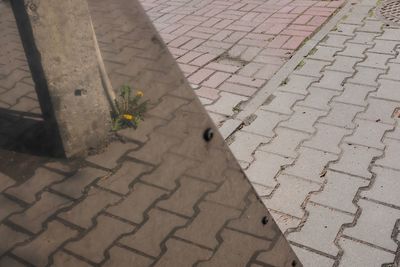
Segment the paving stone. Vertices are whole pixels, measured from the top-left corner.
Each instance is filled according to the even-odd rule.
[[[354,36],[354,31],[360,26],[356,25],[349,24],[343,23],[339,23],[338,25],[337,23],[335,30],[332,31],[333,33],[341,35]]]
[[[385,54],[389,54],[395,56],[396,54],[396,48],[398,44],[398,42],[396,41],[383,40],[379,40],[375,39],[374,42],[374,47],[369,49],[368,52],[378,53]]]
[[[302,208],[302,204],[310,192],[318,190],[320,187],[320,185],[295,177],[283,174],[280,174],[277,178],[279,185],[273,194],[272,198],[264,198],[263,202],[268,208],[273,209],[279,212],[287,214],[300,218],[304,217],[304,211]]]
[[[400,78],[398,74],[400,70],[400,64],[394,63],[389,63],[386,65],[390,68],[389,69],[386,74],[385,74],[379,77],[381,78],[384,79],[396,80],[400,80]]]
[[[180,143],[180,139],[172,136],[168,136],[155,132],[150,135],[150,140],[138,151],[134,151],[128,154],[128,156],[137,159],[156,165],[161,163],[163,154],[169,150],[172,147]]]
[[[291,108],[298,100],[304,99],[304,95],[299,94],[287,93],[289,92],[276,91],[278,92],[274,92],[260,108],[262,110],[264,110],[283,114],[287,115],[291,115],[293,112]]]
[[[93,265],[91,265],[85,262],[80,260],[73,256],[62,251],[57,251],[53,257],[53,265],[51,266],[75,267],[89,267]]]
[[[269,212],[270,212],[282,233],[285,233],[288,229],[293,228],[295,228],[300,224],[301,220],[301,219],[285,214],[278,212],[275,211],[271,209]]]
[[[303,143],[303,146],[320,150],[335,154],[340,154],[341,150],[340,151],[339,145],[343,138],[347,135],[352,133],[352,131],[347,129],[329,125],[325,124],[320,124],[318,123],[314,125],[317,130],[315,135],[309,140]]]
[[[166,195],[166,191],[160,189],[156,187],[151,186],[141,183],[136,183],[131,193],[120,203],[116,205],[109,207],[106,211],[111,214],[133,222],[138,224],[142,223],[145,218],[145,213],[157,200]]]
[[[198,205],[200,211],[193,221],[186,227],[177,231],[175,235],[179,237],[194,243],[213,249],[217,246],[219,242],[216,238],[216,234],[223,226],[226,221],[230,219],[238,218],[240,214],[239,210],[218,205],[213,204],[209,202],[203,202]],[[209,220],[209,218],[213,218],[213,220]]]
[[[233,154],[235,155],[236,159],[241,160],[247,162],[252,162],[253,158],[252,154],[260,144],[269,142],[270,138],[268,138],[250,133],[242,131],[238,132],[233,135],[234,140],[232,144],[229,145],[230,148]]]
[[[1,172],[0,173],[0,192],[1,192],[11,186],[15,184],[15,181],[5,174]]]
[[[256,88],[242,85],[226,82],[225,82],[217,89],[224,91],[231,93],[232,93],[245,96],[252,96],[257,90]],[[259,77],[260,79],[265,78],[263,77]]]
[[[343,35],[338,35],[329,33],[324,39],[319,43],[325,46],[328,46],[340,48],[344,48],[345,44],[345,42],[351,38],[351,37]]]
[[[97,225],[92,229],[82,238],[76,241],[69,242],[65,246],[66,249],[93,262],[98,263],[104,260],[105,256],[104,253],[109,246],[117,239],[122,235],[132,231],[136,228],[129,224],[124,223],[116,219],[106,216],[100,215],[102,216],[97,217]]]
[[[102,187],[110,190],[124,195],[129,193],[130,184],[134,182],[138,177],[151,170],[150,166],[134,162],[126,161],[122,163],[121,168],[114,174],[99,181],[97,184]]]
[[[379,79],[378,82],[380,83],[380,87],[378,88],[377,92],[371,94],[371,96],[373,96],[377,98],[380,98],[393,101],[400,101],[400,92],[398,89],[400,85],[400,81],[395,81]]]
[[[278,87],[278,91],[281,91],[306,95],[308,94],[307,88],[314,82],[318,80],[316,77],[312,77],[296,75],[290,75],[286,83]]]
[[[295,176],[310,180],[319,183],[323,183],[323,178],[321,175],[327,164],[331,161],[336,160],[339,156],[325,152],[304,147],[302,147],[298,150],[299,156],[296,161],[295,164],[288,167],[284,170],[285,175],[286,174]]]
[[[382,152],[373,148],[369,148],[364,146],[353,145],[347,144],[343,144],[341,147],[343,152],[341,157],[336,163],[330,164],[329,168],[338,171],[366,178],[366,179],[370,179],[373,175],[368,171],[368,167],[374,157],[381,156]]]
[[[366,67],[382,69],[384,70],[387,69],[386,63],[387,63],[390,58],[394,58],[393,57],[392,55],[381,54],[375,53],[366,52],[368,53],[365,53],[367,57],[365,60],[365,61],[358,63],[358,66],[362,66]]]
[[[169,96],[164,96],[161,101],[156,107],[149,110],[147,114],[152,115],[156,117],[160,117],[160,115],[162,119],[170,119],[174,111],[175,111],[185,104],[188,104],[188,101],[180,98]],[[165,114],[163,115],[160,114]]]
[[[152,264],[153,260],[153,259],[137,254],[130,250],[116,246],[114,246],[107,252],[110,254],[110,258],[101,266],[109,267],[120,266],[129,266],[146,267]]]
[[[4,192],[15,197],[27,203],[31,204],[35,202],[36,198],[36,194],[51,184],[61,180],[63,176],[59,174],[43,168],[38,168],[30,179],[23,183],[13,187],[9,188]]]
[[[399,191],[400,186],[400,182],[398,178],[400,174],[400,172],[394,170],[378,167],[374,167],[372,170],[376,175],[374,182],[370,189],[361,192],[361,196],[371,199],[400,207],[400,200],[397,195]]]
[[[153,266],[166,267],[175,267],[178,261],[180,266],[193,266],[196,262],[201,261],[207,260],[212,256],[212,252],[189,243],[174,239],[169,239],[166,244],[167,250],[163,257]]]
[[[331,90],[327,90],[316,87],[310,87],[308,90],[310,94],[302,101],[298,102],[298,105],[309,107],[322,110],[326,110],[329,111],[330,109],[329,103],[330,101],[334,96],[339,94],[340,93]]]
[[[256,78],[260,79],[264,79],[268,80],[272,78],[276,72],[280,69],[281,66],[280,65],[272,64],[267,64],[261,68],[254,76]]]
[[[339,252],[339,248],[333,243],[340,229],[343,224],[352,222],[353,218],[354,217],[325,207],[309,203],[306,208],[309,213],[307,220],[300,232],[293,232],[288,234],[288,240],[293,241],[297,243],[314,249],[325,253],[334,256]]]
[[[375,248],[359,242],[344,238],[339,238],[338,244],[343,248],[344,252],[340,262],[338,266],[380,266],[385,263],[393,262],[394,258],[394,255],[385,251]],[[362,257],[359,256],[362,255]]]
[[[344,141],[348,143],[356,144],[383,150],[385,146],[381,141],[382,138],[385,132],[393,128],[393,126],[376,122],[356,119],[355,122],[357,126],[356,130],[352,135],[345,138]]]
[[[367,106],[368,104],[366,100],[367,97],[369,93],[375,90],[377,90],[373,87],[368,87],[370,86],[351,84],[347,83],[344,87],[344,89],[343,93],[339,96],[333,98],[333,101],[349,104],[363,106]]]
[[[361,31],[377,33],[381,33],[382,32],[383,22],[380,20],[375,20],[365,19],[364,21],[364,25],[356,30]]]
[[[256,183],[262,185],[271,187],[275,187],[277,183],[275,179],[274,179],[276,175],[280,172],[281,168],[286,165],[291,164],[293,160],[280,156],[273,154],[268,153],[261,151],[256,151],[254,157],[255,155],[255,160],[245,172],[247,176],[252,183]]]
[[[190,217],[194,215],[195,211],[194,208],[199,199],[207,193],[211,191],[215,191],[216,187],[214,184],[208,183],[198,180],[187,177],[182,177],[179,181],[179,187],[168,199],[158,202],[157,206],[175,213]],[[185,201],[181,202],[183,198]]]
[[[96,216],[98,214],[109,206],[114,204],[118,202],[121,198],[111,193],[101,190],[95,188],[91,188],[88,192],[88,196],[81,202],[69,210],[59,214],[58,216],[63,219],[83,228],[87,229],[91,227],[93,223],[92,221]]]
[[[368,67],[356,66],[356,70],[357,70],[355,74],[352,78],[348,79],[347,82],[357,84],[370,86],[374,87],[378,86],[377,80],[379,75],[383,74],[385,72],[381,69],[372,68]]]
[[[331,104],[332,108],[328,115],[318,120],[318,122],[326,123],[327,124],[345,128],[347,129],[351,129],[355,128],[355,124],[352,122],[357,113],[358,113],[364,110],[364,108],[362,107],[351,105],[346,104],[342,103],[332,102]]]
[[[29,236],[21,232],[16,231],[9,227],[4,224],[0,224],[0,234],[2,238],[2,242],[0,242],[0,255],[4,254],[14,246],[19,243],[23,242],[29,238]],[[8,265],[4,265],[5,267]],[[2,265],[0,265],[0,266],[4,266]]]
[[[374,45],[374,41],[373,43],[374,38],[378,36],[379,34],[371,32],[356,32],[356,35],[350,40],[347,42],[355,43],[371,45]]]
[[[345,72],[351,74],[353,74],[355,71],[354,67],[356,64],[357,63],[361,61],[361,59],[352,57],[344,56],[336,56],[335,59],[334,63],[331,65],[326,67],[326,70],[340,71]]]
[[[337,55],[343,56],[354,57],[360,58],[363,59],[365,58],[365,54],[364,54],[367,49],[371,47],[371,45],[365,44],[350,43],[346,43],[345,49],[344,50],[337,53]]]
[[[47,229],[34,239],[30,242],[21,246],[16,247],[12,252],[15,255],[32,264],[36,266],[46,266],[48,263],[48,258],[50,254],[54,252],[66,241],[76,236],[77,235],[77,231],[67,227],[60,223],[56,221],[52,221],[47,225]]]
[[[314,86],[339,91],[343,91],[343,86],[346,79],[351,76],[351,74],[343,72],[338,71],[324,70],[323,75],[319,82],[315,83]]]
[[[134,234],[128,235],[122,238],[119,242],[127,246],[135,249],[149,255],[156,257],[161,253],[161,247],[163,244],[163,240],[175,229],[186,224],[187,220],[170,213],[156,209],[152,209],[148,214],[149,218]],[[153,237],[149,240],[149,236]]]
[[[211,105],[207,106],[207,110],[228,116],[230,116],[234,114],[233,108],[238,105],[238,104],[247,100],[248,99],[247,97],[234,94],[225,92],[221,92],[220,95],[221,97],[216,102]]]
[[[304,248],[301,248],[297,246],[293,245],[292,248],[296,254],[303,266],[316,267],[329,267],[333,266],[334,262],[334,260],[330,258],[321,255],[310,251]],[[348,265],[351,266],[353,265]]]
[[[385,30],[384,28],[383,34],[381,36],[377,37],[377,39],[384,40],[400,41],[400,35],[397,29],[398,28],[389,29],[391,28],[386,28]]]
[[[221,186],[219,187],[217,191],[208,194],[205,199],[207,200],[227,206],[232,207],[239,209],[242,209],[244,205],[244,198],[248,195],[249,191],[249,184],[247,180],[243,179],[244,176],[241,170],[228,169],[224,172],[224,176],[226,176],[225,180]]]
[[[326,115],[326,111],[322,111],[305,107],[298,106],[294,106],[296,107],[293,107],[294,113],[289,119],[289,120],[282,122],[279,126],[301,131],[303,131],[311,134],[315,132],[315,130],[314,126],[313,126],[318,119],[320,117]]]
[[[1,258],[0,259],[0,266],[15,267],[25,267],[26,265],[16,260],[15,259],[8,256],[6,256]]]
[[[43,227],[42,225],[48,218],[61,209],[68,206],[72,204],[72,201],[54,194],[46,192],[40,195],[40,200],[26,210],[22,213],[17,214],[13,215],[9,218],[10,221],[24,228],[33,233],[37,233],[41,231]]]
[[[386,139],[383,141],[386,146],[384,157],[379,159],[376,161],[376,165],[378,165],[395,169],[400,169],[399,165],[398,164],[400,155],[399,153],[400,145],[400,141],[392,139]]]
[[[266,137],[271,138],[275,136],[274,129],[280,122],[285,120],[289,117],[288,116],[279,114],[272,112],[261,110],[259,110],[254,113],[258,117],[248,126],[243,127],[243,131],[260,135]]]
[[[335,54],[341,50],[341,49],[337,47],[323,46],[318,45],[315,49],[311,51],[307,58],[319,60],[328,61],[333,61],[334,59]]]
[[[54,185],[50,188],[60,193],[76,199],[80,198],[84,193],[87,187],[94,181],[99,178],[104,177],[108,174],[104,171],[99,169],[95,169],[90,167],[85,167],[85,168],[78,170],[78,172],[72,176],[67,178],[62,182]]]
[[[345,174],[340,173],[329,170],[324,177],[327,181],[323,188],[322,192],[318,192],[313,194],[310,199],[313,202],[347,212],[351,213],[355,213],[357,211],[357,207],[353,202],[354,197],[360,187],[367,186],[369,183],[369,181]]]
[[[22,210],[22,207],[15,202],[11,200],[4,196],[5,195],[0,194],[0,222],[8,216],[13,213],[18,212]]]
[[[152,173],[142,176],[141,180],[158,186],[167,189],[171,190],[176,188],[176,182],[177,178],[181,176],[185,171],[194,166],[197,163],[193,160],[177,155],[168,153],[164,156],[163,160],[163,164],[162,164],[156,169]],[[176,166],[172,169],[171,166]],[[161,176],[164,179],[160,179]]]
[[[393,130],[395,131],[390,131],[385,134],[385,137],[389,138],[394,139],[400,140],[400,127],[397,127]]]
[[[119,131],[118,134],[126,138],[137,140],[141,142],[145,142],[149,139],[148,135],[153,132],[156,127],[166,124],[166,120],[151,116],[146,116],[146,117],[145,121],[141,122],[139,127],[137,129],[133,130],[131,128],[125,129]]]
[[[298,154],[296,151],[297,147],[299,146],[301,142],[309,138],[310,136],[309,134],[294,130],[285,128],[278,127],[275,131],[276,137],[272,141],[265,145],[259,147],[258,150],[272,153],[281,155],[287,157],[296,158]]]
[[[115,168],[118,164],[118,161],[123,155],[131,150],[135,149],[139,147],[138,145],[133,143],[130,143],[112,142],[106,149],[103,153],[86,158],[86,160],[101,167],[111,169]]]
[[[247,235],[234,231],[228,229],[224,229],[221,233],[222,243],[210,261],[205,261],[201,262],[198,266],[211,266],[215,267],[224,266],[244,266],[250,260],[253,255],[254,251],[264,250],[269,248],[271,245],[270,241],[254,238],[253,236]],[[242,244],[242,246],[237,246],[237,244]],[[226,257],[226,255],[231,255],[231,257]]]
[[[397,245],[391,238],[392,231],[396,222],[400,216],[400,210],[391,208],[387,206],[382,205],[366,200],[360,199],[357,204],[359,205],[362,210],[360,217],[357,220],[357,224],[353,227],[344,229],[343,234],[386,249],[392,251],[396,251]]]
[[[293,73],[298,75],[302,75],[315,77],[317,78],[322,76],[323,69],[328,65],[332,63],[326,61],[307,59],[302,60],[303,64],[304,65],[297,67],[297,68]]]

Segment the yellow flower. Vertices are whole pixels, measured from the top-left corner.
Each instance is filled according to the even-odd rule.
[[[142,91],[138,91],[136,94],[136,96],[141,97],[143,97],[144,93]]]
[[[134,116],[129,114],[125,114],[124,113],[123,118],[130,121],[134,119]]]

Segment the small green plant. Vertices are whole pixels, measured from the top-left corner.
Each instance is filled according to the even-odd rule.
[[[144,95],[142,91],[138,91],[133,95],[131,87],[127,85],[123,85],[120,89],[119,97],[115,101],[116,106],[116,110],[112,114],[112,131],[116,131],[127,128],[132,128],[136,129],[140,122],[144,120],[144,114],[147,110],[147,106],[148,100],[142,102],[141,100]]]

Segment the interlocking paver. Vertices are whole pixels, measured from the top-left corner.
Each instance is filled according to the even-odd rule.
[[[288,239],[297,243],[299,243],[330,255],[335,256],[339,252],[339,248],[333,243],[342,224],[351,222],[354,217],[347,214],[341,213],[325,207],[309,203],[306,208],[309,213],[307,220],[300,232],[293,232],[288,235]]]
[[[285,127],[292,129],[306,132],[311,134],[315,132],[314,124],[318,119],[320,117],[326,115],[326,111],[323,111],[301,106],[295,106],[294,108],[293,106],[294,113],[288,120],[281,123],[280,126]]]
[[[349,129],[355,128],[355,123],[354,125],[353,120],[357,113],[363,111],[364,109],[363,107],[333,102],[331,105],[332,109],[326,117],[321,118],[318,122],[324,123],[340,127],[343,127]]]
[[[340,210],[351,213],[355,213],[357,209],[356,205],[352,203],[356,193],[360,187],[366,186],[370,183],[363,179],[345,174],[332,171],[328,170],[324,178],[327,180],[322,191],[314,194],[310,197],[310,201],[317,203]]]
[[[100,215],[102,216],[97,217],[97,223],[95,228],[91,229],[84,237],[77,241],[73,241],[66,244],[65,247],[66,249],[91,261],[97,263],[101,262],[105,258],[104,254],[106,249],[120,236],[129,232],[133,231],[135,227],[129,224],[124,223],[120,221],[110,217]]]
[[[368,94],[373,91],[376,90],[374,87],[371,87],[363,85],[349,84],[344,85],[344,89],[343,93],[339,96],[338,96],[333,99],[334,101],[349,104],[363,106],[367,106],[367,101],[365,100]]]
[[[347,78],[351,76],[351,74],[343,72],[337,71],[335,71],[325,70],[321,79],[313,85],[318,87],[325,88],[338,91],[343,91],[343,88],[344,82]]]
[[[22,207],[15,202],[11,200],[4,196],[5,195],[0,194],[0,222],[8,216],[13,213],[14,213],[18,212],[22,210]]]
[[[383,74],[384,72],[383,70],[374,68],[358,66],[355,67],[357,71],[353,77],[349,79],[348,80],[349,83],[353,83],[361,85],[368,85],[366,86],[376,87],[378,84],[377,80],[379,75]]]
[[[294,93],[306,95],[308,94],[307,88],[309,87],[311,83],[315,82],[318,79],[314,77],[295,75],[291,75],[288,79],[288,81],[277,90],[282,91]]]
[[[138,145],[130,143],[123,143],[115,142],[108,146],[105,152],[103,153],[88,157],[86,160],[92,163],[106,168],[111,169],[116,167],[118,163],[118,159],[131,150],[138,148]]]
[[[251,164],[251,166],[245,171],[251,182],[262,185],[271,187],[275,187],[277,181],[273,178],[278,174],[282,167],[286,165],[291,164],[293,160],[274,154],[264,152],[260,151],[256,151],[254,156],[255,158],[255,162]]]
[[[373,96],[379,98],[386,99],[384,100],[400,101],[400,95],[399,90],[396,89],[399,88],[400,82],[398,81],[380,79],[377,81],[381,84],[380,85],[377,91],[371,94]]]
[[[296,254],[297,255],[304,266],[315,267],[328,267],[333,266],[334,262],[334,260],[325,256],[316,253],[304,248],[301,248],[297,246],[293,245],[292,247]]]
[[[142,183],[138,183],[134,186],[133,190],[122,202],[108,208],[106,211],[111,214],[133,222],[138,224],[142,223],[145,218],[144,214],[146,210],[150,208],[153,204],[157,200],[166,195],[166,191]]]
[[[234,140],[232,144],[229,145],[229,146],[231,150],[235,155],[235,157],[239,160],[247,162],[252,162],[253,158],[252,154],[260,144],[264,143],[268,143],[270,139],[262,136],[257,135],[247,132],[242,131],[233,135]]]
[[[275,136],[274,129],[280,122],[285,120],[289,117],[288,116],[279,114],[272,112],[260,110],[254,114],[258,117],[248,126],[246,126],[242,129],[247,132],[252,133],[271,138]]]
[[[330,90],[328,90],[316,87],[310,87],[308,90],[310,94],[303,100],[305,101],[300,101],[299,100],[298,105],[309,107],[322,110],[329,110],[330,108],[329,104],[328,104],[334,96],[338,95],[340,93]]]
[[[399,153],[398,153],[400,145],[400,143],[398,140],[390,139],[386,139],[385,138],[384,143],[386,146],[385,152],[385,156],[384,157],[377,160],[376,163],[378,165],[395,169],[400,169],[398,165]]]
[[[327,70],[340,71],[352,74],[355,72],[355,67],[354,69],[355,64],[361,61],[361,59],[352,57],[344,56],[336,56],[333,64],[326,67]]]
[[[354,241],[350,239],[344,238],[339,238],[338,244],[343,248],[344,252],[340,262],[339,266],[378,266],[382,264],[382,263],[386,263],[393,262],[394,258],[394,255],[385,251],[369,246],[360,242]]]
[[[301,99],[304,99],[304,95],[291,93],[287,92],[283,92],[277,91],[279,92],[274,92],[260,108],[262,110],[264,110],[283,114],[288,115],[290,115],[294,112],[291,108],[295,103],[296,102]]]
[[[393,228],[400,215],[400,211],[397,209],[382,205],[366,200],[360,199],[357,204],[359,205],[362,210],[360,217],[358,218],[354,227],[346,228],[343,233],[346,235],[383,248],[394,252],[397,248],[397,244],[391,239]]]
[[[62,251],[58,251],[53,257],[53,265],[55,266],[74,267],[78,266],[81,267],[90,267],[91,265],[73,256]]]
[[[46,266],[48,263],[48,255],[54,252],[66,241],[76,236],[78,231],[67,227],[60,223],[61,222],[53,221],[47,225],[47,229],[43,232],[37,237],[29,243],[18,246],[12,251],[13,254],[37,266]]]
[[[1,224],[0,227],[0,233],[2,237],[3,241],[0,244],[0,255],[4,254],[14,246],[18,244],[19,243],[21,243],[29,238],[29,236],[23,233],[17,231],[8,226]]]
[[[15,184],[15,181],[5,174],[0,172],[0,191],[2,191]]]

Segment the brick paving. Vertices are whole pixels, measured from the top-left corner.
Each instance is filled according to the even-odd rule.
[[[302,266],[285,239],[274,220],[258,197],[209,117],[198,100],[176,64],[137,2],[125,1],[94,0],[89,2],[90,10],[111,81],[115,88],[126,82],[144,91],[145,97],[151,100],[146,119],[137,130],[126,130],[113,137],[107,147],[84,159],[63,160],[50,157],[46,150],[46,138],[43,134],[41,116],[23,50],[8,2],[0,1],[0,31],[2,35],[0,55],[0,190],[0,267],[23,266],[186,266]],[[211,140],[205,141],[202,135],[208,127],[216,132]]]
[[[229,0],[188,0],[180,1],[158,0],[141,0],[142,4],[187,78],[217,126],[222,126],[226,120],[236,115],[237,107],[242,105],[253,97],[284,64],[302,44],[306,40],[324,24],[328,19],[345,1],[335,0],[331,1],[321,0],[304,1],[300,0],[237,0],[233,1]]]
[[[398,266],[400,259],[399,227],[400,217],[398,152],[400,148],[399,119],[400,98],[398,92],[400,81],[394,74],[398,69],[400,54],[400,27],[387,24],[375,16],[376,1],[354,1],[350,10],[336,26],[310,52],[255,113],[252,121],[228,138],[231,147],[264,203],[268,207],[295,251],[305,266]],[[242,145],[249,149],[238,149]]]

